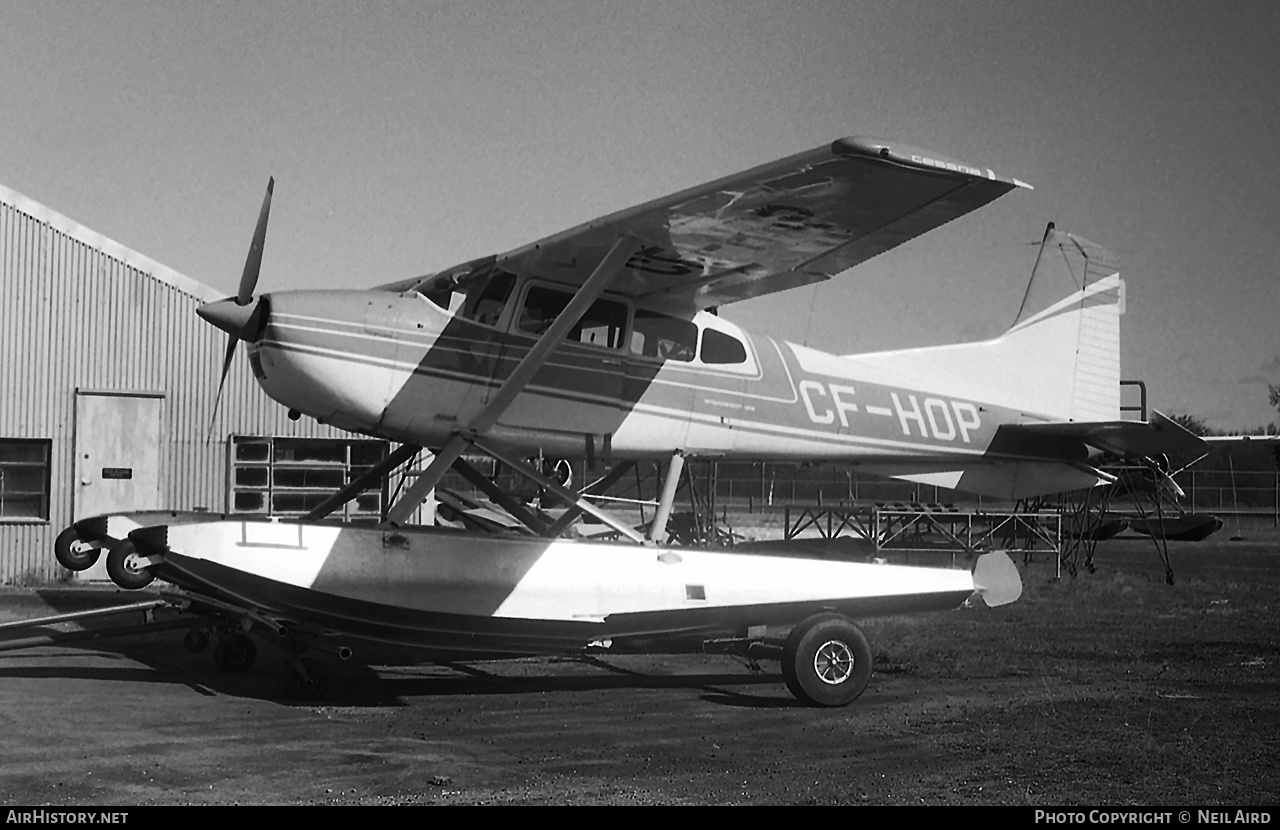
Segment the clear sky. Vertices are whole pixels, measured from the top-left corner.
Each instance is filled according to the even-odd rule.
[[[195,279],[234,293],[267,177],[278,180],[260,288],[362,287],[426,272],[518,245],[608,212],[850,134],[872,134],[923,146],[1034,184],[826,284],[727,307],[721,313],[748,328],[838,353],[993,337],[1012,322],[1046,221],[1117,250],[1129,289],[1123,337],[1124,377],[1146,379],[1156,408],[1200,416],[1218,428],[1253,427],[1273,420],[1265,384],[1280,383],[1280,273],[1275,245],[1280,219],[1280,2],[1247,2],[783,2],[533,1],[409,2],[278,0],[271,2],[84,2],[0,0],[0,182]]]

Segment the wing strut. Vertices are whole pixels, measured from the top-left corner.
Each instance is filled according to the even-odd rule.
[[[595,489],[599,492],[603,492],[636,467],[635,461],[627,461],[618,465],[600,479],[587,486],[579,493],[574,505],[568,509],[541,535],[551,538],[558,536],[586,511],[580,505],[589,495],[590,490]]]
[[[646,544],[645,537],[629,526],[589,502],[585,496],[581,497],[538,472],[518,458],[495,446],[476,438],[474,443],[477,447],[494,458],[511,467],[581,511],[589,514],[638,544]]]
[[[404,444],[362,475],[326,499],[303,517],[303,521],[316,521],[324,518],[354,499],[376,483],[381,481],[397,467],[413,458],[423,449],[418,445]]]
[[[453,463],[453,468],[474,486],[484,492],[487,497],[532,531],[543,536],[550,523],[544,516],[521,504],[487,478],[463,458],[459,458]]]
[[[676,491],[678,487],[680,476],[683,470],[685,458],[682,452],[676,451],[672,456],[662,490],[656,515],[649,529],[647,537],[650,542],[661,543],[664,539],[667,524],[672,508]]]
[[[416,481],[389,510],[386,517],[386,523],[393,525],[402,525],[418,508],[443,477],[453,464],[471,444],[462,434],[455,434],[437,453],[427,468],[420,473]]]
[[[546,362],[552,352],[568,334],[640,247],[640,241],[632,237],[624,236],[619,238],[550,326],[502,384],[477,417],[453,435],[414,484],[388,512],[386,522],[396,525],[403,524],[468,447],[491,429]],[[567,491],[552,483],[551,489],[563,498]],[[499,457],[489,449],[482,448],[495,458]]]

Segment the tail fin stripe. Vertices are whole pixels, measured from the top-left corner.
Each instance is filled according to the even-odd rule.
[[[1054,306],[1024,321],[1009,331],[1011,333],[1045,321],[1064,314],[1104,305],[1117,305],[1121,303],[1121,290],[1119,281],[1112,282],[1108,280],[1104,282],[1096,283],[1092,293],[1086,290],[1085,297],[1073,296]]]

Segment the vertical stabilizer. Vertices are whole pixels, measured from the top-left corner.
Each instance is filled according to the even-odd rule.
[[[1119,322],[1125,306],[1124,286],[1111,253],[1097,244],[1050,227],[1047,231],[1015,324],[1000,337],[984,342],[848,356],[851,361],[890,372],[900,383],[916,385],[936,393],[997,404],[1055,421],[1118,421],[1120,398]]]
[[[1083,238],[1056,231],[1050,225],[1017,320],[1001,340],[1009,342],[1016,349],[1053,350],[1052,363],[1060,368],[1056,380],[1063,385],[1058,394],[1044,393],[1053,415],[1070,421],[1110,421],[1119,419],[1120,395],[1119,326],[1125,303],[1124,287],[1112,252]],[[1078,289],[1074,293],[1035,312],[1037,296],[1060,296],[1064,285]]]

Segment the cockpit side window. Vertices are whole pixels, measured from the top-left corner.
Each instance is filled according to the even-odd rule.
[[[736,338],[730,335],[708,327],[702,334],[700,357],[701,361],[706,364],[716,364],[721,365],[746,363],[747,353],[743,344]]]
[[[572,328],[566,338],[570,341],[612,349],[620,348],[628,316],[626,304],[599,298],[588,309],[576,326]],[[528,289],[519,315],[518,328],[523,332],[540,335],[547,331],[572,298],[572,294],[543,286],[535,285]]]
[[[468,300],[464,308],[463,317],[484,325],[495,326],[499,320],[515,285],[515,275],[504,272],[499,272],[489,279],[482,289],[468,291]]]
[[[635,311],[630,349],[632,353],[667,360],[690,362],[694,359],[698,337],[698,328],[693,322],[641,309]]]

